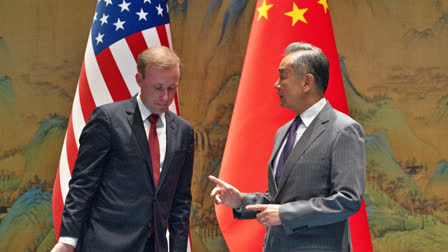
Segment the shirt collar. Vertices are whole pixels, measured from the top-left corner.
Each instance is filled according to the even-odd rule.
[[[138,108],[139,108],[142,120],[143,121],[147,120],[150,115],[152,114],[150,110],[144,105],[142,101],[139,93],[137,96],[137,98]],[[159,115],[161,120],[158,120],[157,125],[159,127],[165,125],[165,113],[161,113],[163,114]]]
[[[308,127],[315,118],[323,108],[327,102],[325,98],[322,98],[316,103],[305,111],[300,115],[302,122],[305,126],[306,127]]]

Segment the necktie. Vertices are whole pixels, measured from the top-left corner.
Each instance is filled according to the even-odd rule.
[[[160,153],[159,144],[156,127],[158,119],[159,119],[159,115],[155,114],[151,114],[149,117],[150,125],[149,135],[148,139],[151,156],[153,170],[154,182],[156,188],[160,175]]]
[[[293,149],[296,137],[297,128],[301,122],[301,120],[300,116],[297,116],[290,127],[288,135],[287,141],[282,151],[279,161],[277,165],[277,170],[275,176],[275,180],[277,185],[279,185],[280,179],[283,172],[283,169],[287,159]]]

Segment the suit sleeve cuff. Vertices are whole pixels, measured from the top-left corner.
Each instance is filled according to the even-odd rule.
[[[58,242],[61,243],[62,243],[73,246],[74,247],[76,247],[78,240],[78,238],[68,237],[60,237]]]
[[[244,209],[243,206],[239,207],[241,208],[235,209],[234,209],[236,212],[241,214],[241,212],[242,214]]]

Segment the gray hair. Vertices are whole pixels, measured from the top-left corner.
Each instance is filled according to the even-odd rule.
[[[310,44],[302,42],[294,42],[289,45],[285,50],[285,55],[291,58],[290,64],[296,73],[297,74],[309,73],[313,75],[316,85],[320,89],[325,93],[328,86],[329,74],[329,63],[328,59],[322,50]]]

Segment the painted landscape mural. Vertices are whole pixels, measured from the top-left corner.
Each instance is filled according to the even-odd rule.
[[[448,100],[448,0],[419,0],[328,0],[329,3],[350,113],[364,128],[366,135],[367,167],[366,205],[374,251],[448,251],[448,243]],[[0,251],[49,251],[55,243],[51,209],[51,197],[54,180],[96,1],[18,0],[0,2]],[[195,160],[193,184],[193,206],[191,216],[191,234],[194,251],[228,251],[217,224],[213,204],[208,195],[213,186],[207,179],[208,174],[218,174],[239,81],[256,2],[247,0],[169,0],[173,46],[183,60],[181,81],[179,89],[180,114],[195,127]]]

